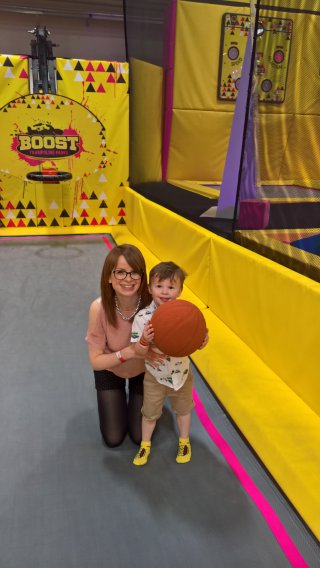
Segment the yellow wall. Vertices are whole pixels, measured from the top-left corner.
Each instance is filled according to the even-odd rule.
[[[130,101],[130,179],[131,183],[154,181],[160,181],[162,178],[161,163],[162,141],[162,112],[163,72],[162,68],[136,59],[130,59],[131,84]]]
[[[173,179],[188,179],[221,181],[229,138],[235,103],[220,100],[217,96],[222,15],[228,12],[249,14],[248,8],[220,6],[182,1],[178,1],[176,23],[173,112],[167,177]],[[317,156],[320,145],[320,128],[319,65],[320,47],[318,42],[320,21],[319,16],[281,12],[281,16],[293,19],[293,30],[285,102],[279,105],[259,103],[259,141],[260,173],[262,182],[320,186],[320,176]],[[261,11],[261,16],[266,15],[279,18],[279,12]]]

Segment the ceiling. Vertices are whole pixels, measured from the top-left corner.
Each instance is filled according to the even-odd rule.
[[[45,0],[0,0],[0,12],[39,15],[46,15],[66,17],[80,17],[107,20],[123,20],[123,0]]]

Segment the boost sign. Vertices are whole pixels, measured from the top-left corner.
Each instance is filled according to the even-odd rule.
[[[6,104],[0,111],[1,150],[0,161],[0,170],[18,177],[23,177],[32,170],[38,171],[40,166],[54,166],[61,170],[68,171],[72,170],[73,178],[79,178],[89,175],[106,162],[106,143],[105,128],[98,118],[87,108],[69,98],[57,95],[37,95],[33,94],[18,98]]]

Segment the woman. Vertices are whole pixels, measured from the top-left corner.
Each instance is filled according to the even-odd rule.
[[[120,445],[128,432],[131,438],[136,444],[140,444],[141,438],[141,411],[143,396],[144,358],[136,354],[134,344],[130,344],[132,321],[135,315],[139,310],[150,303],[151,297],[148,291],[145,261],[140,251],[134,246],[126,244],[114,247],[105,260],[101,277],[101,297],[95,300],[90,306],[88,330],[86,338],[89,346],[89,359],[94,372],[97,395],[100,429],[105,442],[110,448]],[[129,395],[127,404],[126,385],[126,379],[128,379]],[[151,362],[157,361],[157,355],[151,353]]]

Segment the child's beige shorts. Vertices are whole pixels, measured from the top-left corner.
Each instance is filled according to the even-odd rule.
[[[192,394],[193,382],[193,375],[190,368],[187,380],[179,390],[175,391],[174,389],[161,384],[147,371],[146,372],[144,378],[144,394],[142,412],[143,416],[148,420],[156,420],[161,416],[165,397],[169,398],[172,410],[179,415],[185,415],[189,413],[194,406]]]

